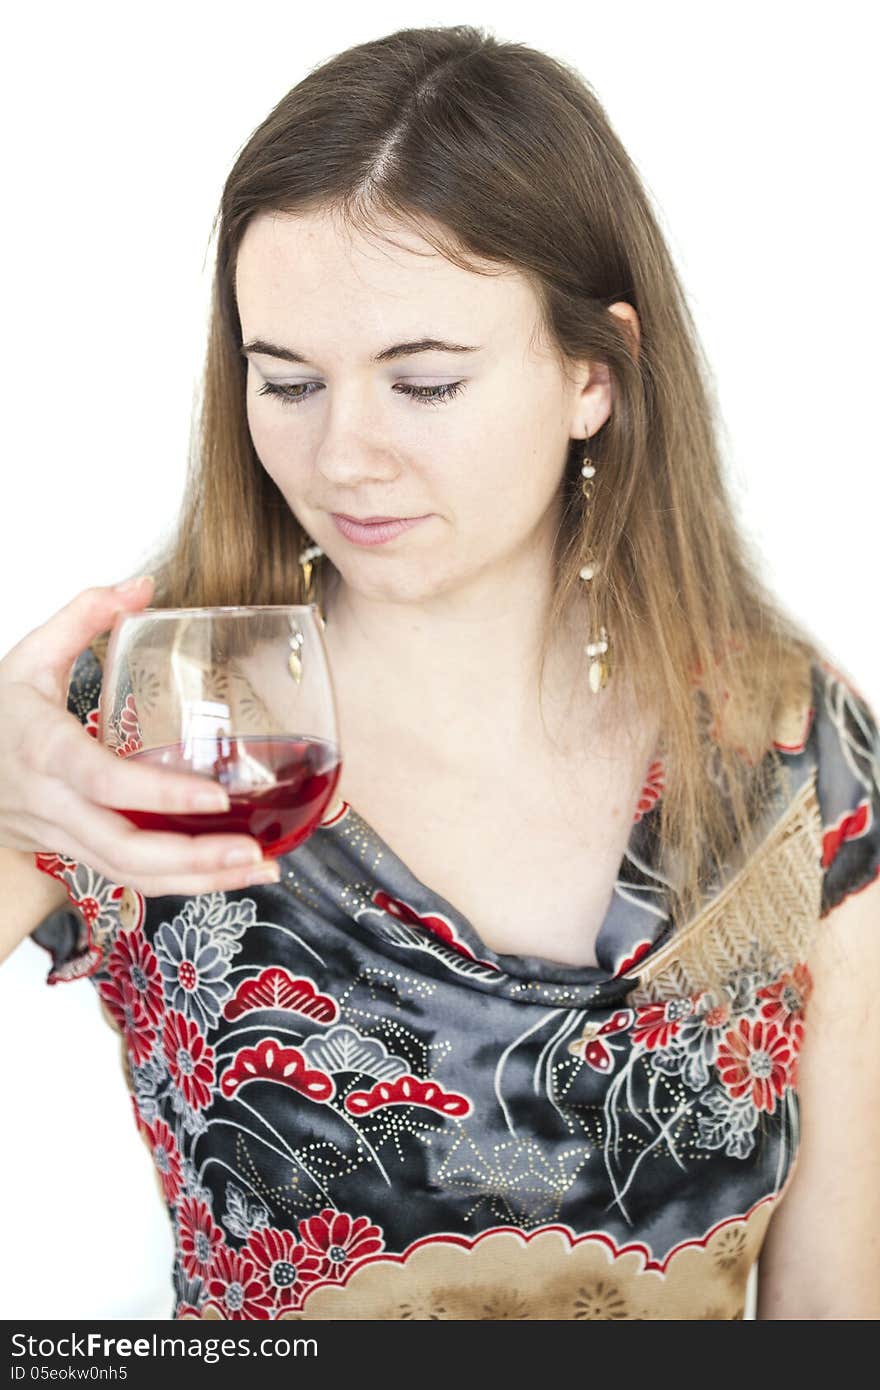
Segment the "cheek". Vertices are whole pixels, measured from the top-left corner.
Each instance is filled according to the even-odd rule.
[[[283,422],[270,418],[260,403],[254,403],[249,396],[247,406],[247,418],[250,435],[257,456],[263,468],[280,487],[288,471],[292,453],[285,441],[286,433]]]
[[[507,452],[492,458],[484,456],[477,466],[460,475],[450,496],[455,496],[463,511],[482,529],[491,520],[492,528],[501,532],[511,528],[527,527],[551,502],[559,487],[560,479],[546,461],[539,458],[524,459],[514,445]]]

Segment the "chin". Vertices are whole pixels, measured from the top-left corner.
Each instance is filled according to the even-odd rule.
[[[347,557],[343,564],[333,563],[339,574],[340,580],[347,588],[365,598],[381,602],[418,604],[451,592],[458,586],[455,579],[425,572],[424,557],[421,564],[411,559],[381,566],[370,564],[371,556],[367,552],[363,556]]]

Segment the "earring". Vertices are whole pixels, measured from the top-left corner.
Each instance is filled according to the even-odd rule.
[[[298,561],[303,575],[303,603],[314,604],[317,610],[318,621],[322,629],[325,625],[320,606],[317,602],[313,577],[314,562],[322,557],[324,553],[318,545],[313,544],[306,547],[300,552]],[[303,632],[294,620],[289,641],[290,651],[288,662],[290,673],[297,684],[301,683],[303,668],[302,653],[304,645]]]
[[[598,635],[593,637],[583,649],[590,660],[588,671],[588,682],[591,691],[595,694],[605,687],[612,673],[612,645],[605,626],[600,626]],[[587,453],[590,438],[586,435],[581,471],[582,478],[581,491],[587,503],[591,500],[594,489],[595,466]],[[587,562],[579,571],[579,578],[586,583],[593,580],[598,568],[594,558],[588,557]]]
[[[303,575],[303,587],[304,603],[317,603],[316,595],[317,583],[313,584],[313,576],[314,562],[323,557],[324,553],[318,544],[313,544],[304,548],[300,553],[298,561]]]

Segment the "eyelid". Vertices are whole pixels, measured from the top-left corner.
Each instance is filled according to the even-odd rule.
[[[453,400],[466,388],[467,380],[461,378],[439,383],[417,384],[396,381],[392,388],[398,395],[405,396],[422,405],[439,405]],[[257,395],[273,397],[285,406],[295,406],[307,403],[316,393],[305,392],[305,387],[314,384],[323,389],[322,384],[314,379],[290,383],[280,383],[267,380],[258,390]],[[288,393],[299,390],[303,391],[303,395],[293,396]]]
[[[301,377],[291,378],[286,376],[280,378],[266,377],[260,374],[260,378],[261,382],[272,385],[285,386],[292,386],[305,384],[309,382],[321,383],[322,378],[307,378]]]
[[[444,374],[440,373],[423,373],[413,377],[396,374],[393,379],[395,382],[402,381],[414,384],[447,384],[448,382],[465,380],[453,373]],[[319,377],[310,378],[301,376],[293,378],[286,376],[279,378],[267,377],[260,373],[261,382],[282,386],[294,386],[310,383],[325,384],[324,379]],[[420,378],[428,378],[424,382]]]

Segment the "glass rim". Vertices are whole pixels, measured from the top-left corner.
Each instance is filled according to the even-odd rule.
[[[156,618],[167,618],[185,615],[194,615],[211,616],[216,614],[239,616],[257,612],[282,613],[293,611],[318,613],[318,603],[312,602],[307,604],[258,605],[243,605],[142,609],[134,612],[117,614],[117,618],[123,621],[131,619]]]

